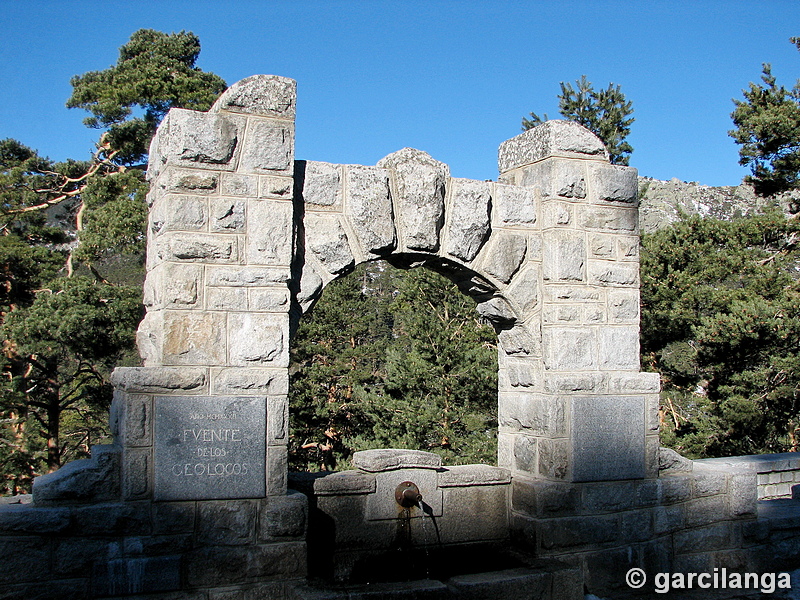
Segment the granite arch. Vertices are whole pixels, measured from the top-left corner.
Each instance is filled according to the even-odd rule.
[[[498,464],[526,477],[567,481],[621,479],[653,474],[657,452],[657,377],[638,372],[638,238],[636,169],[610,165],[605,148],[593,134],[575,123],[553,120],[503,143],[499,149],[499,181],[479,181],[451,177],[448,166],[421,151],[406,147],[369,166],[294,160],[294,81],[272,76],[255,76],[233,85],[206,114],[177,109],[170,112],[153,142],[149,175],[152,186],[146,303],[149,309],[138,334],[146,372],[166,374],[175,366],[202,379],[201,389],[211,395],[266,395],[272,459],[268,459],[267,489],[279,494],[285,487],[286,409],[288,350],[293,321],[313,304],[327,283],[362,262],[380,257],[403,265],[424,264],[446,274],[478,302],[478,309],[499,331],[498,400],[500,424]],[[597,448],[616,455],[613,460],[596,460]]]
[[[722,559],[771,571],[773,557],[781,558],[784,523],[756,521],[757,472],[733,465],[687,460],[658,447],[658,373],[640,373],[637,179],[635,169],[610,164],[601,141],[574,122],[550,121],[500,144],[497,182],[451,178],[447,166],[419,150],[403,149],[368,167],[296,160],[294,156],[295,81],[261,74],[237,82],[206,113],[174,108],[163,121],[151,145],[147,270],[144,299],[147,312],[137,335],[144,366],[115,369],[112,380],[116,388],[110,419],[115,443],[93,449],[93,456],[35,480],[32,506],[0,509],[0,540],[12,565],[28,564],[19,549],[55,557],[44,577],[56,591],[75,584],[81,597],[131,597],[184,591],[193,597],[301,597],[286,585],[301,585],[307,571],[309,504],[321,498],[353,524],[350,532],[369,548],[377,518],[366,499],[362,520],[352,518],[354,497],[371,497],[381,510],[398,468],[417,469],[441,500],[442,524],[449,518],[453,542],[523,539],[539,557],[567,557],[574,568],[552,567],[553,597],[582,598],[584,580],[591,591],[614,588],[630,566],[648,567],[650,572],[712,569]],[[498,329],[498,467],[444,469],[413,453],[384,455],[356,464],[356,470],[315,479],[308,497],[287,489],[288,374],[291,325],[317,298],[326,284],[361,262],[377,258],[438,269],[454,279]],[[41,563],[0,574],[14,595],[29,596],[41,588]],[[228,477],[224,484],[170,485],[169,477]],[[478,499],[493,498],[486,522],[475,519],[484,509]],[[223,450],[244,459],[217,462]],[[782,472],[789,468],[790,458],[780,458]],[[465,502],[446,502],[460,493]]]

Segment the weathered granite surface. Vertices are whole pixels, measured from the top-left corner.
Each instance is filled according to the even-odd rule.
[[[441,467],[442,462],[441,457],[433,453],[415,450],[379,449],[354,452],[352,459],[353,467],[368,472],[381,472],[399,469],[413,468],[434,469]]]
[[[773,198],[766,199],[755,194],[752,185],[745,183],[735,186],[708,186],[693,182],[687,182],[674,178],[668,181],[657,180],[649,177],[640,177],[638,182],[640,201],[640,223],[643,232],[648,233],[677,221],[684,215],[696,215],[726,220],[757,213],[761,210],[770,207],[775,207],[789,215],[797,213],[800,208],[800,193],[796,192],[785,193]]]
[[[157,396],[154,400],[154,450],[155,500],[198,500],[263,497],[265,493],[266,425],[267,405],[264,397],[198,396],[171,397]]]

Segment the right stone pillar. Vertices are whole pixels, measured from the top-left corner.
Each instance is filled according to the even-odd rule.
[[[596,136],[576,123],[551,120],[501,144],[499,151],[500,182],[532,189],[536,200],[541,241],[541,291],[540,297],[541,356],[528,358],[519,377],[520,366],[500,352],[500,406],[499,463],[520,477],[570,482],[603,481],[654,478],[658,476],[658,373],[639,373],[639,275],[638,182],[635,168],[610,164],[605,147]]]

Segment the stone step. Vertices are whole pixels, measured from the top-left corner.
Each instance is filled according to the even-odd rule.
[[[451,600],[457,599],[474,600],[496,600],[500,598],[512,598],[516,600],[583,600],[583,581],[580,569],[576,567],[569,567],[557,561],[538,561],[536,566],[454,576],[443,581],[428,579],[404,582],[372,583],[352,585],[311,582],[296,584],[291,590],[289,596],[291,600]]]

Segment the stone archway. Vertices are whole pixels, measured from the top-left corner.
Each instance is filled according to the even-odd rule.
[[[567,481],[630,479],[656,475],[658,376],[638,372],[638,235],[635,169],[610,165],[602,142],[574,122],[552,121],[505,142],[500,146],[498,183],[451,178],[448,167],[423,152],[407,148],[391,154],[372,167],[293,160],[295,82],[276,76],[253,76],[230,87],[207,114],[179,109],[171,110],[153,142],[149,175],[152,187],[146,292],[147,315],[138,335],[145,368],[117,370],[116,382],[127,393],[126,414],[154,414],[145,445],[126,445],[123,461],[129,473],[146,473],[128,478],[127,498],[173,498],[158,494],[169,458],[158,438],[179,425],[170,411],[170,396],[199,396],[218,404],[232,398],[249,398],[266,412],[265,483],[235,492],[248,495],[285,493],[289,335],[291,315],[307,309],[327,282],[361,262],[375,258],[420,262],[447,272],[499,329],[499,464],[521,478]]]
[[[478,312],[492,323],[507,347],[512,345],[514,354],[531,355],[541,346],[538,322],[536,336],[529,333],[525,318],[533,323],[539,300],[540,271],[535,240],[529,253],[529,229],[536,221],[536,203],[533,192],[495,183],[451,178],[447,166],[422,151],[406,148],[385,157],[374,167],[298,161],[295,176],[296,212],[299,216],[295,258],[297,312],[304,312],[316,301],[325,285],[350,271],[358,264],[380,258],[398,267],[424,266],[444,275],[478,303]]]
[[[352,522],[351,499],[360,495],[364,518],[352,532],[361,543],[374,537],[373,521],[385,521],[386,511],[396,510],[393,491],[405,469],[415,470],[424,497],[442,499],[442,518],[453,525],[451,541],[462,543],[477,514],[484,517],[470,539],[524,538],[539,556],[570,556],[571,572],[551,574],[580,598],[583,572],[590,590],[616,587],[630,566],[659,572],[712,569],[722,559],[773,569],[785,531],[779,523],[767,543],[747,536],[772,529],[771,520],[752,522],[756,514],[756,472],[689,461],[658,449],[658,374],[638,372],[638,224],[635,169],[610,165],[600,140],[576,124],[551,120],[500,145],[497,183],[450,178],[446,166],[417,150],[403,149],[372,167],[294,161],[295,82],[265,74],[242,80],[227,90],[207,114],[174,108],[161,125],[151,147],[146,307],[138,341],[145,367],[116,369],[112,378],[116,388],[110,420],[115,444],[93,448],[93,457],[34,480],[32,507],[4,507],[0,531],[21,566],[9,580],[22,596],[46,583],[50,588],[94,598],[179,591],[288,597],[287,582],[298,582],[307,574],[309,499],[287,490],[288,350],[292,320],[309,307],[327,282],[362,261],[378,257],[445,270],[498,327],[498,466],[440,468],[415,452],[380,451],[354,462],[354,472],[333,474],[312,491],[326,497]],[[28,561],[44,553],[53,556],[52,571]],[[444,512],[456,500],[460,510]]]

